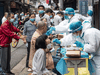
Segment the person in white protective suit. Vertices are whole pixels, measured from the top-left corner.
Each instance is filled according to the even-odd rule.
[[[94,11],[88,10],[87,15],[87,17],[80,15],[80,18],[84,20],[82,23],[84,29],[82,30],[86,30],[87,28],[91,28],[92,26],[92,22],[91,24],[93,12]]]
[[[83,41],[78,38],[76,38],[78,37],[71,33],[67,35],[63,38],[59,40],[57,38],[52,41],[55,42],[58,44],[60,44],[60,46],[65,46],[65,47],[69,45],[76,43],[75,42],[81,40],[79,41]],[[81,21],[78,21],[77,23],[78,25],[82,25]],[[80,27],[83,28],[83,27],[84,26]],[[71,23],[72,24],[75,22]],[[70,31],[69,29],[68,31]],[[80,40],[78,40],[78,39],[79,39]]]
[[[91,60],[92,64],[93,65],[96,72],[96,74],[94,75],[99,75],[100,73],[100,31],[98,29],[94,28],[90,28],[84,31],[83,32],[82,25],[79,25],[77,24],[78,22],[75,23],[73,23],[68,27],[70,28],[70,32],[77,36],[82,37],[80,38],[84,39],[84,44],[80,43],[82,42],[77,41],[74,43],[78,46],[76,47],[83,47],[83,51],[85,51],[85,52],[93,54],[93,56]]]
[[[59,25],[52,27],[47,31],[47,35],[53,34],[52,33],[52,32],[56,34],[61,33],[67,33],[68,35],[68,30],[69,26],[71,23],[79,21],[80,18],[79,18],[77,14],[76,16],[73,8],[66,8],[65,11],[66,15],[65,13],[65,19],[67,19],[67,20],[62,21]],[[68,19],[67,18],[68,16]]]
[[[93,11],[92,10],[88,10],[87,15],[87,17],[80,15],[82,20],[90,21],[91,23],[92,19]]]

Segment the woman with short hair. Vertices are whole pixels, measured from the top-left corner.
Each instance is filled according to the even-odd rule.
[[[49,73],[49,72],[46,67],[46,53],[45,48],[46,50],[47,46],[50,42],[50,40],[47,35],[43,35],[39,36],[36,40],[35,45],[35,50],[36,50],[35,54],[33,58],[32,66],[33,68],[32,67],[33,72],[32,75],[43,75],[47,73]]]

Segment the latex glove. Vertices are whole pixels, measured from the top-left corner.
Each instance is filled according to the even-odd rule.
[[[60,53],[65,56],[66,54],[66,49],[65,48],[61,48],[61,49]]]
[[[58,43],[56,44],[61,44],[61,40],[60,42],[57,38],[52,41]]]
[[[55,27],[51,27],[50,30],[55,31]]]
[[[52,35],[52,30],[48,30],[46,33],[46,34],[48,37],[51,33]]]
[[[73,44],[77,44],[75,45],[78,47],[84,48],[84,44],[80,43],[82,42],[77,41]]]

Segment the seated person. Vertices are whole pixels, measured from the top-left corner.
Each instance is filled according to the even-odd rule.
[[[35,54],[33,58],[32,67],[33,73],[30,75],[42,75],[47,74],[45,75],[49,74],[49,72],[46,67],[46,53],[45,48],[46,50],[47,46],[50,42],[50,39],[46,36],[48,35],[43,35],[39,36],[36,40],[35,45],[35,50],[36,50]]]

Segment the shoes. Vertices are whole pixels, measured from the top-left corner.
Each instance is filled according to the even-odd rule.
[[[28,68],[28,72],[32,72],[32,69],[30,68]]]

